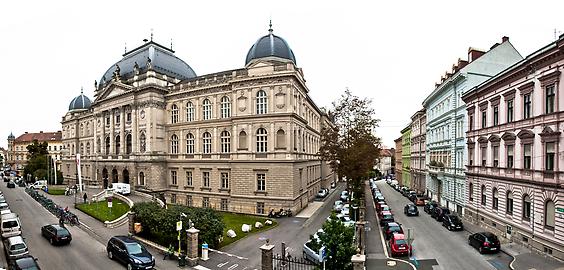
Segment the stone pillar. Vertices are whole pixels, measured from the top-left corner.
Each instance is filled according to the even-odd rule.
[[[261,251],[261,270],[272,270],[273,268],[273,252],[274,246],[273,244],[269,244],[268,239],[265,244],[260,247]]]
[[[365,268],[365,259],[366,261],[365,255],[361,255],[357,253],[357,254],[352,256],[351,261],[353,264],[353,270],[364,270]]]
[[[126,137],[125,130],[125,124],[126,126],[125,120],[126,120],[125,116],[126,112],[125,107],[124,108],[123,106],[118,109],[120,113],[119,118],[120,116],[120,147],[119,151],[121,155],[126,155],[126,150],[125,152],[126,147],[125,138]]]
[[[134,227],[134,222],[135,212],[131,211],[128,214],[128,231],[130,235],[134,235],[135,234]]]
[[[189,228],[191,229],[186,230],[187,234],[187,262],[189,266],[196,266],[198,263],[198,236],[199,230],[193,227]]]

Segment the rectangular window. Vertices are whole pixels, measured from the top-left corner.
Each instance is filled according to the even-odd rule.
[[[265,213],[264,210],[265,207],[264,202],[257,202],[256,209],[256,213],[259,214],[263,214]]]
[[[469,165],[472,166],[473,166],[474,158],[474,148],[470,148],[468,149],[468,153]]]
[[[531,117],[532,110],[531,97],[531,93],[530,93],[523,95],[523,118],[526,119]]]
[[[210,201],[209,197],[203,197],[202,203],[202,207],[205,208],[209,208],[210,206]]]
[[[513,122],[514,120],[514,115],[513,100],[508,100],[506,104],[507,104],[507,115],[506,117],[507,123]]]
[[[531,214],[531,203],[529,198],[528,196],[524,199],[523,206],[523,219],[528,220],[530,220]]]
[[[186,171],[186,185],[189,186],[193,186],[193,175],[192,171]]]
[[[469,118],[469,130],[472,131],[473,129],[474,120],[473,115],[470,115]]]
[[[186,195],[186,206],[191,207],[193,207],[193,199],[191,195]]]
[[[126,115],[126,120],[127,122],[131,122],[131,118],[132,116],[131,112],[128,112]]]
[[[221,175],[221,188],[224,189],[229,189],[229,173],[225,172],[222,172]]]
[[[494,106],[493,111],[493,125],[496,126],[499,124],[499,106]]]
[[[495,210],[499,209],[498,208],[498,200],[497,196],[494,196],[492,202],[492,208]]]
[[[514,146],[512,145],[507,145],[506,147],[507,157],[506,168],[513,168],[514,158]]]
[[[486,166],[487,148],[488,147],[481,147],[481,166],[484,167]]]
[[[545,92],[546,92],[545,111],[546,114],[553,113],[555,110],[555,86],[553,85],[549,85],[551,86],[547,86]]]
[[[222,198],[221,201],[221,211],[228,211],[228,199]]]
[[[266,178],[264,173],[260,173],[256,175],[257,179],[257,191],[266,191],[266,185],[265,187]]]
[[[555,143],[553,142],[547,142],[545,146],[546,150],[545,161],[545,170],[548,171],[554,171],[554,167],[555,151]]]
[[[106,125],[110,125],[110,118],[108,115],[106,118]]]
[[[210,172],[203,172],[202,179],[203,177],[203,186],[206,187],[210,187]]]
[[[481,126],[482,128],[486,128],[487,126],[487,113],[485,109],[483,112],[482,110],[482,121]]]
[[[499,146],[493,146],[493,167],[497,168],[499,165]]]
[[[506,213],[512,215],[513,211],[513,200],[510,196],[509,198],[510,195],[508,195],[508,197],[506,199]]]
[[[116,125],[119,125],[120,123],[121,117],[120,119],[120,114],[116,114],[115,117],[116,117],[115,120]]]
[[[171,203],[176,204],[176,194],[171,194]]]
[[[173,185],[177,185],[177,171],[171,171],[171,184]]]
[[[532,146],[531,144],[525,144],[523,147],[523,169],[527,169],[527,170],[531,169],[531,164],[532,152],[531,154],[532,148],[531,150]]]

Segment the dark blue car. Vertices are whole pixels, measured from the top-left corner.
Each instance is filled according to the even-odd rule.
[[[139,243],[134,239],[127,236],[114,236],[108,241],[107,248],[107,252],[109,259],[116,260],[126,265],[128,270],[135,269],[152,269],[155,265],[155,258],[148,252],[144,246]]]

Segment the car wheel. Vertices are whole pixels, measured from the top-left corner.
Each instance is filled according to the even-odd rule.
[[[108,258],[112,260],[113,260],[113,253],[110,251],[108,251]]]
[[[484,253],[484,251],[483,247],[479,247],[479,253],[482,254]]]
[[[470,238],[469,240],[468,238],[468,243],[471,247],[472,245]]]
[[[49,241],[52,246],[54,243],[53,238],[50,238]]]
[[[128,270],[132,270],[133,268],[131,264],[128,264],[127,267]]]

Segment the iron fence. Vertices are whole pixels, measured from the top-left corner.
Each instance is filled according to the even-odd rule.
[[[305,259],[306,258],[286,257],[278,254],[273,256],[273,270],[312,270],[316,269],[316,264]]]

